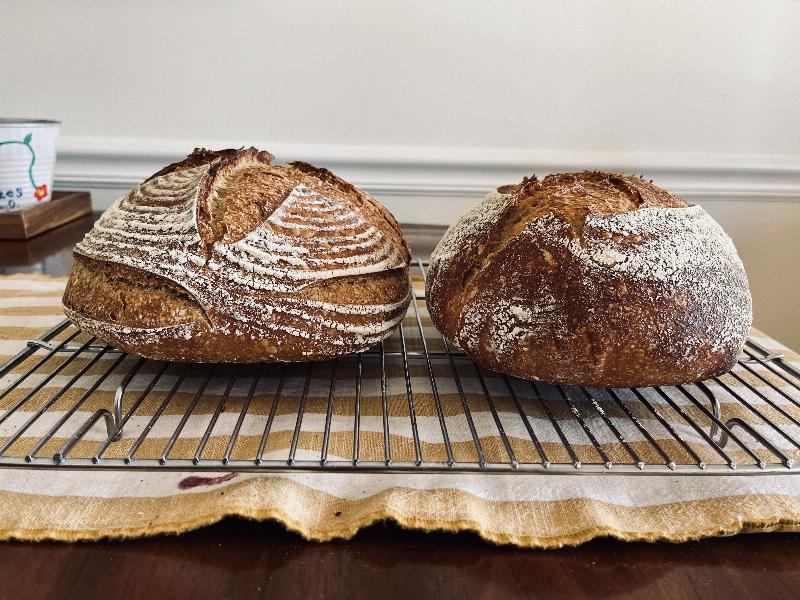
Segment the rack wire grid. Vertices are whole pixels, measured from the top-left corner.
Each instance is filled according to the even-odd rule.
[[[466,473],[550,473],[727,474],[792,473],[800,451],[800,370],[751,339],[731,372],[708,381],[687,385],[634,389],[601,389],[539,384],[483,370],[438,334],[427,315],[422,289],[428,263],[418,260],[412,267],[413,298],[407,316],[390,338],[365,352],[324,362],[244,365],[205,365],[162,362],[124,353],[103,344],[65,319],[0,368],[0,467],[35,468],[264,471],[451,472]]]

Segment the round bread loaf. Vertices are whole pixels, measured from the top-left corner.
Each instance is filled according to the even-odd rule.
[[[498,188],[450,228],[433,253],[426,287],[428,307],[435,326],[475,361],[493,370],[552,383],[605,387],[637,387],[686,383],[716,376],[729,370],[739,355],[752,322],[752,303],[745,271],[730,238],[705,211],[640,178],[599,172],[580,172],[523,180],[520,184]]]
[[[238,362],[322,360],[365,349],[388,336],[405,314],[411,296],[408,275],[409,251],[395,220],[375,199],[326,170],[299,162],[283,166],[272,165],[272,154],[251,150],[194,151],[186,160],[169,166],[146,180],[113,205],[74,249],[75,260],[63,299],[66,315],[84,330],[125,351],[157,359],[203,362]]]

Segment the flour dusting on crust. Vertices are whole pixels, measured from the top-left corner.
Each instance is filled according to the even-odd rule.
[[[504,211],[514,204],[515,199],[513,195],[492,192],[486,198],[471,209],[449,227],[431,255],[431,263],[440,264],[441,268],[446,268],[448,261],[464,250],[469,241],[483,234],[497,222]]]
[[[274,333],[309,341],[309,354],[332,354],[363,349],[383,339],[403,317],[411,296],[354,304],[347,298],[335,301],[314,300],[300,295],[305,288],[336,279],[408,268],[406,250],[368,221],[357,203],[326,196],[298,183],[270,215],[240,240],[203,242],[198,225],[198,207],[202,193],[210,193],[211,203],[220,202],[217,188],[206,191],[213,163],[175,170],[142,183],[113,205],[75,248],[76,255],[127,266],[167,279],[186,291],[203,309],[213,329],[222,334],[267,341]],[[70,311],[75,320],[90,330],[150,343],[179,338],[190,339],[202,328],[192,325],[138,328],[89,319],[75,311]]]
[[[469,355],[486,367],[521,376],[578,385],[646,385],[650,382],[685,382],[729,369],[744,344],[752,322],[752,302],[744,267],[729,236],[701,207],[691,205],[646,181],[622,175],[584,172],[523,181],[519,186],[507,186],[489,195],[450,228],[432,256],[427,286],[429,307],[434,324]]]
[[[466,250],[473,248],[477,240],[483,239],[504,213],[514,205],[515,199],[513,195],[492,192],[449,227],[431,255],[430,262],[429,294],[437,294],[441,290],[440,285],[441,279],[435,276],[437,272],[447,270],[451,265],[452,261]]]
[[[654,291],[654,301],[679,297],[695,315],[718,314],[721,309],[727,316],[720,328],[716,319],[700,320],[695,323],[697,335],[685,336],[685,328],[671,337],[670,344],[683,346],[685,355],[691,358],[693,346],[708,342],[713,352],[732,344],[742,346],[752,323],[752,305],[743,266],[730,237],[699,205],[686,208],[645,208],[609,216],[588,216],[580,239],[570,236],[568,223],[549,213],[529,224],[520,235],[536,239],[538,243],[564,247],[583,267],[581,284],[589,292],[593,286],[610,286],[617,282],[627,285],[643,284]],[[564,315],[551,311],[553,321],[563,322]],[[534,306],[531,310],[542,311],[544,306]],[[662,330],[660,334],[669,336],[671,332]]]

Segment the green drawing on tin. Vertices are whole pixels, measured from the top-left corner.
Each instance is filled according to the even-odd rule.
[[[32,138],[32,132],[29,132],[22,141],[14,140],[4,141],[0,142],[0,146],[11,144],[18,144],[26,146],[31,151],[31,161],[28,170],[28,176],[32,186],[35,190],[37,187],[34,180],[32,171],[36,160],[36,154],[30,143]]]

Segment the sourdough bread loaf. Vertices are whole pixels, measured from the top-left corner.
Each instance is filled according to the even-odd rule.
[[[326,359],[363,350],[386,337],[405,314],[409,301],[408,248],[394,219],[375,199],[326,170],[299,162],[283,166],[273,165],[270,153],[254,150],[195,150],[188,158],[153,175],[114,204],[75,248],[74,263],[63,299],[66,315],[84,330],[125,351],[157,359],[205,362],[305,361]]]
[[[500,187],[450,228],[433,253],[427,283],[428,309],[437,328],[478,363],[497,371],[547,382],[585,386],[632,387],[685,383],[713,377],[730,370],[745,342],[752,320],[751,297],[745,271],[730,238],[705,211],[640,178],[600,172],[578,172],[524,180],[518,185]]]

